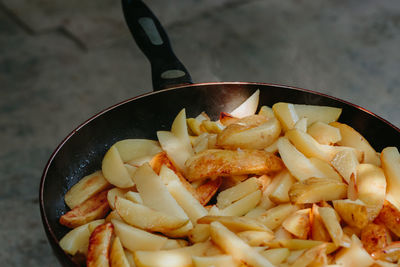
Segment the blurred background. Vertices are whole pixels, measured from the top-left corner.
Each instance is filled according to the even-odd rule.
[[[115,0],[80,1],[76,0],[0,0],[0,222],[0,256],[3,266],[58,266],[47,242],[40,218],[38,199],[38,191],[41,173],[53,150],[78,125],[94,114],[118,102],[152,90],[150,66],[133,41],[123,19],[120,2]],[[319,91],[357,104],[400,126],[400,2],[396,0],[376,1],[335,0],[323,1],[287,0],[146,0],[166,28],[176,53],[189,70],[195,82],[222,81],[251,81],[283,84]]]

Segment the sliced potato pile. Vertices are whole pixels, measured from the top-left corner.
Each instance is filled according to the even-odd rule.
[[[232,266],[397,266],[400,262],[400,155],[396,147],[387,147],[380,154],[351,126],[337,122],[342,109],[333,107],[278,103],[271,107],[263,106],[256,115],[259,91],[230,113],[222,112],[218,121],[212,121],[205,112],[194,118],[187,118],[184,108],[176,117],[169,131],[157,131],[158,140],[130,139],[120,141],[113,145],[105,155],[100,170],[83,178],[66,193],[65,202],[72,209],[60,217],[60,223],[73,229],[61,239],[60,246],[77,261],[82,260],[88,266],[207,267]]]

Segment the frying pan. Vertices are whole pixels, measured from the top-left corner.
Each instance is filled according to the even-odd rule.
[[[40,185],[40,207],[43,224],[49,241],[60,263],[64,266],[76,266],[71,257],[62,251],[58,242],[69,230],[58,223],[59,217],[69,209],[64,202],[64,194],[83,177],[101,168],[101,162],[104,155],[111,145],[120,140],[130,138],[144,138],[157,140],[156,134],[157,130],[169,130],[174,117],[182,108],[186,108],[187,117],[193,117],[204,111],[215,120],[221,111],[230,111],[238,105],[258,89],[260,90],[260,105],[266,105],[270,106],[277,102],[286,102],[339,107],[343,109],[340,121],[349,124],[362,134],[378,152],[387,146],[395,146],[400,149],[400,129],[374,114],[358,106],[336,98],[308,90],[287,86],[263,83],[223,82],[193,84],[190,75],[171,49],[167,35],[156,18],[148,8],[139,0],[122,0],[122,5],[127,23],[138,45],[147,57],[151,63],[154,92],[132,98],[108,108],[87,120],[69,134],[55,150],[51,156],[44,170]]]

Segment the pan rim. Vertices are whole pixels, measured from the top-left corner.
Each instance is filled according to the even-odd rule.
[[[367,113],[371,116],[375,117],[394,129],[400,134],[400,129],[385,119],[370,111],[360,106],[345,100],[326,94],[316,91],[293,86],[279,84],[258,82],[232,82],[226,81],[224,82],[207,82],[190,84],[180,85],[156,91],[141,94],[122,101],[106,108],[95,114],[80,124],[65,137],[58,145],[52,153],[44,168],[41,178],[39,188],[39,200],[41,217],[45,232],[48,238],[51,237],[50,243],[56,244],[61,251],[70,259],[72,258],[60,248],[59,241],[49,223],[47,216],[45,212],[43,195],[44,193],[44,186],[49,168],[59,151],[69,139],[73,136],[82,128],[95,119],[108,112],[113,109],[132,101],[160,93],[179,89],[203,86],[224,85],[255,85],[275,87],[289,89],[313,94],[329,98],[356,108]]]

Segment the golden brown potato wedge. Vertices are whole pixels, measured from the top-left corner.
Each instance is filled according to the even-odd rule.
[[[90,198],[81,204],[72,209],[62,216],[60,218],[59,223],[70,228],[74,228],[87,223],[94,220],[104,218],[110,209],[107,199],[107,195],[108,191],[106,190],[99,193]]]
[[[238,118],[237,118],[226,112],[221,112],[219,118],[219,120],[222,125],[227,126],[238,121],[240,119]]]
[[[289,191],[289,195],[291,202],[299,204],[304,203],[316,203],[322,201],[327,201],[331,200],[342,199],[347,196],[347,186],[345,183],[335,180],[330,179],[312,178],[306,179],[308,180],[298,182],[293,184]]]
[[[86,265],[89,267],[108,267],[110,262],[109,255],[111,240],[114,230],[113,223],[106,223],[105,224],[99,225],[93,232],[90,237],[89,242],[88,254],[87,256]]]
[[[318,205],[313,203],[312,208],[310,214],[310,228],[311,226],[310,235],[311,239],[319,241],[323,241],[327,242],[331,240],[329,233],[326,228],[322,220],[318,210]]]
[[[381,249],[379,249],[375,251],[371,254],[372,257],[377,260],[381,260],[394,263],[398,263],[398,262],[400,259],[400,241],[395,241],[397,242],[393,242],[387,246]]]
[[[382,224],[369,223],[368,225],[364,227],[361,231],[361,241],[365,250],[370,254],[387,246],[391,241],[390,234],[387,228]]]
[[[374,261],[364,248],[361,242],[358,238],[357,236],[353,235],[351,238],[351,243],[350,247],[346,248],[342,248],[335,256],[335,263],[341,266],[371,266],[374,262]]]
[[[322,220],[335,245],[338,246],[349,247],[350,245],[349,240],[346,240],[346,239],[340,224],[333,208],[327,207],[319,207],[318,210]]]
[[[233,151],[229,150],[211,149],[202,152],[188,159],[186,163],[187,169],[186,178],[190,181],[221,176],[227,176],[249,174],[256,174],[261,175],[280,171],[283,167],[282,161],[276,156],[270,153],[258,150],[237,150]]]
[[[310,215],[311,209],[310,208],[306,209],[298,210],[285,219],[282,223],[283,228],[290,232],[292,234],[296,237],[302,239],[307,239],[308,235],[310,231]]]
[[[76,206],[82,203],[99,192],[103,191],[111,186],[109,182],[103,176],[101,171],[97,171],[93,173],[82,178],[79,182],[69,189],[65,195],[64,199],[69,208],[72,209]]]
[[[332,202],[335,210],[340,216],[348,225],[362,229],[368,224],[368,217],[367,208],[365,204],[360,200],[354,201],[347,199],[344,200],[333,200]]]
[[[377,219],[379,220],[398,237],[400,237],[400,211],[393,205],[389,202],[385,201]]]
[[[207,181],[198,187],[196,189],[196,193],[199,200],[202,205],[206,205],[210,200],[217,192],[219,188],[222,183],[222,178],[220,177],[215,178],[217,179],[209,180]]]

